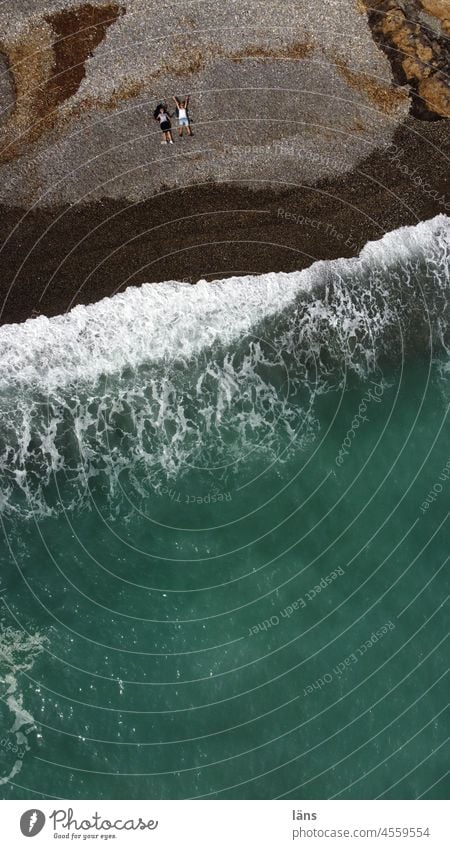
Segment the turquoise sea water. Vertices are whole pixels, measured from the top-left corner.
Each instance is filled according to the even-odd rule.
[[[446,662],[448,571],[447,517],[450,469],[446,423],[448,383],[449,220],[442,216],[367,246],[360,260],[319,263],[307,272],[197,284],[156,284],[49,321],[43,318],[1,330],[1,464],[0,796],[10,798],[441,798],[449,794],[445,741],[448,728]]]

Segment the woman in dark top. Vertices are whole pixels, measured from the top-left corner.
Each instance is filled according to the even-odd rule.
[[[171,130],[171,126],[170,117],[165,106],[163,104],[159,104],[154,112],[154,118],[158,122],[163,133],[163,138],[160,144],[166,144],[168,143],[173,144],[173,140]]]

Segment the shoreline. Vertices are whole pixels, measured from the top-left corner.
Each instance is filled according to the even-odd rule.
[[[292,186],[282,182],[277,190],[272,183],[264,188],[256,180],[253,189],[241,183],[208,183],[173,188],[140,202],[108,199],[89,204],[27,210],[16,207],[0,207],[1,324],[16,323],[39,314],[50,316],[64,313],[79,303],[91,303],[143,282],[212,280],[237,275],[302,270],[318,260],[329,260],[357,255],[367,241],[377,240],[386,232],[449,212],[449,181],[444,150],[450,135],[448,121],[421,123],[419,134],[416,120],[410,118],[398,130],[391,145],[374,153],[347,176],[322,181],[317,185]]]

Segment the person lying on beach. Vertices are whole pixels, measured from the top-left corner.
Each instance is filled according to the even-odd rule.
[[[170,117],[168,113],[167,109],[163,104],[159,104],[156,108],[154,112],[154,116],[155,120],[159,122],[161,130],[163,133],[163,138],[160,144],[166,144],[168,143],[173,144],[173,140],[171,130],[171,126]]]
[[[188,136],[192,136],[192,132],[190,127],[190,123],[187,110],[188,108],[189,95],[184,100],[180,100],[175,96],[173,96],[173,100],[175,101],[177,109],[178,127],[178,133],[180,138],[184,137],[183,136],[183,128],[186,128],[186,132]]]

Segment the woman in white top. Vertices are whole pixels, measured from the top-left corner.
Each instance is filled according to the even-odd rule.
[[[188,106],[189,96],[187,96],[185,100],[180,100],[175,96],[173,96],[173,100],[175,101],[177,109],[178,125],[178,133],[180,138],[184,137],[183,136],[183,128],[186,128],[186,132],[188,136],[192,136],[188,114],[187,110]]]

